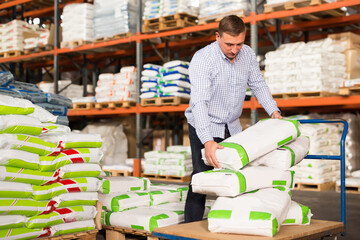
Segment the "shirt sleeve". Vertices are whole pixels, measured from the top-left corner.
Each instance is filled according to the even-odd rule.
[[[202,144],[206,143],[208,141],[213,140],[210,130],[209,107],[209,103],[211,95],[211,86],[210,65],[202,55],[201,53],[197,52],[193,57],[190,63],[189,70],[189,74],[191,86],[191,96],[192,112],[194,120],[196,132]]]
[[[270,90],[266,83],[260,70],[260,68],[258,62],[257,63],[255,52],[251,49],[249,47],[250,57],[250,71],[248,85],[249,87],[252,91],[257,99],[259,103],[265,110],[268,114],[270,116],[271,116],[273,112],[278,111],[280,112],[276,102],[273,98],[271,94]]]

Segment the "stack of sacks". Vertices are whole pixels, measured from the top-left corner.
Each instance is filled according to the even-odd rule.
[[[158,227],[163,227],[180,223],[184,221],[184,214],[185,198],[182,196],[186,196],[188,187],[180,185],[155,184],[150,186],[150,182],[147,178],[124,177],[106,177],[104,183],[105,194],[100,194],[99,199],[103,204],[103,208],[106,212],[102,215],[105,218],[104,223],[111,226],[117,226],[152,231]],[[212,202],[207,202],[208,210]]]
[[[302,92],[321,91],[338,93],[340,84],[345,78],[345,62],[344,47],[329,38],[321,40],[313,41],[306,43],[302,42],[283,44],[275,51],[268,52],[265,56],[265,70],[264,77],[272,93],[287,93]]]
[[[114,35],[126,33],[130,32],[132,33],[136,33],[136,17],[138,6],[138,1],[120,0],[110,0],[106,1],[100,0],[94,0],[94,35],[95,39],[107,37],[113,37]]]
[[[186,13],[190,15],[197,16],[197,9],[191,6],[191,1],[187,0],[149,0],[145,2],[144,12],[143,15],[143,19],[147,19],[158,18],[162,16],[166,16],[173,15],[177,13]]]
[[[14,20],[10,22],[5,24],[1,24],[0,27],[0,34],[1,38],[0,45],[0,52],[19,51],[23,51],[25,45],[24,40],[28,38],[37,37],[39,37],[39,33],[37,25],[33,25],[21,20]]]
[[[123,125],[117,122],[112,121],[110,122],[102,122],[89,124],[80,132],[85,133],[96,134],[100,134],[103,141],[101,148],[104,154],[102,161],[102,166],[105,171],[105,168],[110,169],[112,165],[114,167],[116,166],[118,170],[120,166],[125,165],[125,162],[128,156],[127,151],[128,153],[128,143],[127,138],[123,130]]]
[[[167,151],[151,151],[144,154],[145,161],[142,165],[143,173],[148,174],[165,175],[178,176],[182,177],[191,175],[193,170],[192,165],[191,155],[191,151],[182,151],[185,150],[181,148],[178,150],[173,147],[171,148],[167,148]]]
[[[298,120],[265,119],[220,143],[225,148],[216,150],[215,154],[220,165],[226,169],[216,169],[199,173],[193,175],[191,184],[193,192],[218,196],[208,215],[208,227],[210,231],[215,232],[233,233],[270,236],[274,236],[279,230],[281,224],[309,224],[312,215],[308,208],[292,201],[290,191],[293,187],[294,172],[288,169],[297,164],[306,156],[309,149],[309,138],[300,136]],[[204,157],[204,163],[208,163]]]
[[[93,26],[94,6],[88,3],[82,3],[76,4],[68,4],[64,7],[62,17],[62,41],[65,42],[82,40],[87,41],[92,41],[94,38]]]
[[[97,83],[97,86],[95,90],[96,94],[96,102],[104,102],[125,101],[136,102],[137,97],[136,88],[136,68],[132,66],[127,67],[122,67],[119,73],[114,74],[110,73],[104,73],[99,75],[99,79]]]
[[[52,114],[57,116],[56,123],[64,125],[68,125],[67,112],[68,108],[72,108],[72,101],[69,99],[58,94],[50,93],[45,93],[35,84],[16,81],[12,80],[1,86],[3,90],[7,89],[12,92],[16,92],[21,98],[29,99],[28,100],[52,113]],[[13,94],[8,94],[6,91],[4,94],[8,95],[13,96]]]
[[[214,15],[223,14],[228,12],[241,11],[243,15],[248,15],[250,11],[250,5],[248,1],[242,0],[200,0],[199,3],[199,20],[203,19],[208,18]]]
[[[189,62],[182,61],[178,60],[174,60],[166,63],[162,66],[157,65],[153,64],[145,64],[141,79],[142,83],[141,93],[140,98],[147,98],[168,97],[176,96],[184,98],[190,98],[190,85],[188,68],[189,66]]]
[[[48,235],[57,235],[94,229],[94,219],[96,211],[97,192],[103,183],[96,178],[100,175],[101,170],[98,163],[101,159],[101,152],[99,148],[92,148],[101,146],[101,140],[95,136],[89,135],[83,136],[71,134],[69,127],[49,123],[43,120],[46,110],[39,111],[37,107],[28,100],[12,98],[8,96],[0,95],[0,173],[0,215],[7,215],[0,218],[0,235],[2,239],[25,239]],[[96,138],[94,142],[88,140]]]
[[[37,37],[33,37],[25,39],[24,40],[24,48],[25,50],[34,49],[37,47],[41,47],[43,48],[47,46],[49,42],[50,31],[47,29],[37,29],[37,31],[39,34],[39,36]],[[54,43],[50,43],[51,46]]]
[[[357,191],[358,193],[358,187],[360,187],[360,170],[358,170],[353,172],[352,172],[350,176],[345,179],[345,185],[350,191],[351,187],[354,187],[356,193]],[[339,178],[336,182],[336,186],[337,185],[339,190],[340,190],[341,182]]]

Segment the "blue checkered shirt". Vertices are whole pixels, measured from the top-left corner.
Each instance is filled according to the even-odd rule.
[[[215,137],[224,138],[225,124],[227,124],[231,135],[241,132],[242,129],[239,118],[241,116],[247,87],[251,89],[260,104],[270,116],[274,112],[279,110],[262,75],[254,52],[248,45],[244,45],[236,57],[233,65],[230,61],[222,52],[217,41],[212,43],[196,52],[191,61],[189,69],[191,88],[191,95],[189,107],[185,110],[185,115],[189,123],[194,127],[199,138],[203,144]]]

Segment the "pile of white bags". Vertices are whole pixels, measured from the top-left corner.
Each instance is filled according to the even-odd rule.
[[[197,10],[195,7],[191,6],[192,5],[190,1],[188,0],[149,0],[144,3],[146,4],[145,5],[143,15],[143,19],[147,19],[158,18],[162,16],[175,15],[173,14],[180,13],[186,13],[191,15],[196,16],[198,15]]]
[[[234,14],[235,11],[242,15],[246,15],[245,16],[249,15],[250,10],[250,5],[248,1],[240,0],[200,0],[199,3],[199,21],[203,20],[217,18],[223,14],[226,15]]]
[[[294,184],[294,172],[289,170],[289,168],[300,163],[310,150],[309,138],[301,136],[301,127],[297,120],[275,119],[267,119],[261,121],[242,132],[228,138],[220,143],[225,148],[216,150],[216,157],[223,169],[216,169],[195,174],[192,178],[191,184],[194,192],[209,195],[218,196],[208,216],[208,227],[210,231],[216,232],[246,234],[268,236],[272,237],[278,232],[282,224],[309,224],[312,215],[309,208],[296,203],[291,203],[291,190]]]
[[[190,87],[189,74],[188,70],[189,62],[182,61],[178,60],[174,60],[166,63],[162,66],[157,65],[153,64],[144,64],[141,80],[142,84],[140,98],[151,98],[173,96],[178,96],[184,98],[190,98]]]
[[[136,71],[135,67],[128,66],[121,68],[119,73],[114,74],[110,73],[106,73],[100,74],[98,79],[97,86],[95,89],[96,95],[96,102],[104,102],[125,101],[136,102],[137,97],[136,88],[137,90],[136,83]]]
[[[99,135],[71,133],[69,127],[54,124],[50,122],[52,114],[26,100],[13,98],[8,96],[0,95],[0,194],[0,215],[7,215],[11,220],[6,223],[6,219],[0,219],[0,239],[36,238],[40,236],[57,235],[95,229],[93,218],[96,214],[95,204],[98,199],[97,192],[102,186],[102,181],[97,178],[102,173],[98,164],[103,155],[100,149],[102,142]]]

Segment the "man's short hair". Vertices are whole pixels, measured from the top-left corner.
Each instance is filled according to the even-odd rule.
[[[224,17],[219,23],[219,27],[218,31],[221,37],[223,33],[226,33],[232,36],[237,36],[241,33],[246,31],[246,27],[245,24],[241,18],[235,15],[231,15]]]

